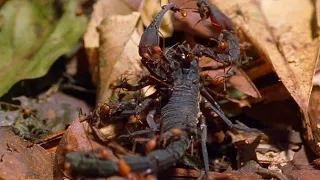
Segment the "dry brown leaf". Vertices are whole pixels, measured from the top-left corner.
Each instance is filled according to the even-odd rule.
[[[141,19],[145,27],[146,26],[147,27],[161,10],[162,9],[161,6],[168,4],[168,0],[145,0],[145,2],[143,8],[141,12]],[[159,30],[162,37],[166,38],[171,36],[173,32],[172,14],[170,11],[168,14],[167,12],[163,18],[161,26]]]
[[[316,62],[319,45],[318,41],[312,39],[312,31],[311,27],[313,7],[310,1],[288,0],[271,1],[267,0],[257,1],[253,3],[248,3],[244,0],[238,1],[215,1],[218,7],[226,11],[234,8],[237,6],[250,17],[245,19],[246,15],[234,17],[234,22],[249,39],[262,57],[270,63],[277,74],[299,106],[303,109],[307,109],[312,85],[312,79]],[[289,5],[290,3],[290,8],[282,8]]]
[[[320,173],[319,169],[310,163],[310,160],[314,159],[313,154],[311,154],[303,145],[302,147],[298,152],[294,154],[293,161],[284,166],[281,170],[282,170],[283,174],[290,178],[291,179],[295,179],[312,180],[317,179],[320,177]]]
[[[88,58],[90,71],[92,75],[93,82],[98,85],[98,81],[99,77],[98,74],[99,66],[98,49],[100,46],[100,35],[97,29],[97,27],[101,25],[102,20],[113,15],[127,15],[132,13],[132,8],[130,5],[131,3],[124,0],[99,0],[94,4],[93,8],[93,12],[91,15],[91,19],[89,23],[85,34],[84,35],[84,44]]]
[[[320,89],[318,86],[314,86],[311,95],[310,102],[309,106],[310,106],[308,111],[304,110],[302,110],[302,112],[304,116],[303,127],[305,131],[304,133],[304,137],[307,141],[310,147],[317,156],[320,156],[320,136],[319,132],[320,126],[320,120],[319,116],[320,110],[320,98],[319,100],[320,94]]]
[[[26,141],[17,136],[13,133],[9,127],[0,127],[0,135],[1,139],[0,144],[0,179],[23,179],[27,178],[36,179],[53,179],[52,170],[52,163],[51,158],[41,146],[37,145],[32,145],[32,143]]]
[[[135,11],[139,11],[140,12],[143,7],[145,0],[123,0],[126,1],[129,6]]]
[[[316,0],[315,4],[316,12],[317,26],[317,28],[318,32],[317,32],[319,36],[320,24],[320,1],[318,0]]]
[[[233,68],[233,70],[237,73],[231,77],[230,76],[229,82],[231,85],[240,91],[246,94],[255,98],[260,98],[262,97],[259,91],[251,80],[242,69],[237,69]]]
[[[97,29],[97,28],[106,17],[109,17],[113,15],[126,15],[131,14],[132,11],[130,7],[124,1],[120,0],[101,0],[96,2],[93,7],[93,12],[91,15],[91,19],[88,25],[86,32],[84,36],[84,42],[85,48],[98,48],[99,46],[99,33]]]
[[[107,100],[112,94],[110,87],[110,83],[118,79],[123,73],[130,74],[136,74],[137,72],[141,72],[140,59],[138,52],[138,46],[140,38],[139,34],[136,30],[136,25],[138,21],[140,14],[137,12],[133,12],[132,14],[124,16],[118,15],[111,16],[103,20],[103,21],[99,27],[100,37],[100,41],[101,43],[99,52],[99,62],[100,60],[99,69],[99,87],[98,100],[103,101]]]
[[[312,87],[312,80],[317,59],[319,45],[319,41],[312,41],[312,29],[311,24],[313,16],[312,12],[314,9],[310,1],[288,0],[283,0],[278,2],[270,3],[272,1],[262,1],[262,7],[265,12],[268,21],[272,26],[279,39],[280,48],[283,52],[283,56],[281,61],[271,57],[272,63],[278,75],[293,97],[302,109],[307,109]],[[282,8],[289,4],[290,2],[290,8]]]
[[[160,176],[161,179],[195,179],[200,177],[201,175],[202,177],[201,171],[197,170],[181,168],[175,168],[173,172],[171,173],[163,173]],[[219,172],[209,171],[209,177],[215,179],[232,180],[236,180],[241,179],[241,176],[236,175],[229,173],[221,173]]]

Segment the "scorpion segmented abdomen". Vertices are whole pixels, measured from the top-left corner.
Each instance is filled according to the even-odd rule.
[[[162,119],[163,131],[167,131],[174,128],[178,128],[183,129],[187,127],[188,126],[195,127],[197,123],[197,118],[199,110],[198,109],[198,94],[199,90],[197,90],[197,87],[192,88],[185,86],[176,86],[173,90],[171,97],[168,103],[165,107],[162,108],[162,116],[161,114]]]
[[[200,77],[199,72],[199,68],[197,60],[193,60],[187,73],[178,75],[173,88],[171,96],[168,103],[162,108],[162,112],[161,116],[162,122],[162,131],[165,132],[171,129],[176,128],[184,129],[189,127],[191,128],[196,127],[199,110],[199,105],[198,107],[199,99],[199,90],[200,86],[199,79]]]

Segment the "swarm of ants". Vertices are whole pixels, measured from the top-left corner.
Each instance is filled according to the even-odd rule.
[[[232,74],[227,68],[241,66],[248,58],[242,53],[236,33],[231,20],[211,4],[209,0],[197,0],[197,11],[202,19],[210,19],[212,28],[219,33],[218,37],[211,37],[217,43],[210,47],[198,44],[192,47],[184,42],[165,48],[160,48],[160,41],[159,28],[164,15],[169,11],[180,13],[182,17],[187,17],[186,12],[173,3],[165,5],[144,32],[139,45],[139,51],[142,65],[148,70],[149,74],[141,78],[136,85],[131,85],[125,78],[118,81],[112,88],[121,90],[139,92],[146,87],[153,87],[155,91],[150,95],[116,103],[102,104],[92,113],[80,118],[81,121],[87,121],[95,134],[99,139],[99,128],[113,124],[121,123],[126,126],[125,131],[112,138],[120,139],[123,144],[134,141],[134,148],[138,140],[143,141],[144,155],[123,156],[118,162],[108,159],[104,152],[70,152],[66,154],[67,167],[73,177],[107,177],[117,175],[128,177],[135,172],[145,175],[155,174],[184,161],[186,156],[192,156],[198,148],[202,158],[199,170],[203,172],[201,177],[211,178],[208,172],[213,169],[209,162],[207,143],[207,127],[206,122],[219,118],[223,124],[224,129],[229,130],[235,133],[242,131],[258,132],[258,130],[234,124],[228,119],[215,100],[209,87],[212,83],[212,78],[201,74],[203,72],[218,69],[226,69],[226,74],[222,77],[226,79]],[[199,62],[202,57],[208,57],[215,61],[219,62],[219,66],[200,67]],[[126,125],[133,121],[138,122],[133,126]],[[199,148],[193,145],[199,141]]]

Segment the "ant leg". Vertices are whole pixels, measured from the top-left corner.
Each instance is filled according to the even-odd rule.
[[[205,175],[208,180],[209,178],[209,161],[207,149],[206,143],[207,139],[207,127],[206,123],[205,118],[202,114],[200,117],[200,121],[201,125],[200,123],[201,137],[201,143],[202,155],[204,163]]]
[[[121,81],[115,84],[117,85],[112,85],[114,86],[110,88],[114,89],[121,88],[125,89],[129,91],[136,91],[141,89],[149,85],[150,85],[150,79],[148,74],[147,76],[143,76],[138,82],[137,85],[132,85],[128,83],[126,79],[119,80]]]
[[[150,85],[154,85],[158,83],[162,84],[168,87],[170,87],[170,85],[162,81],[154,76],[150,75],[146,75],[148,76],[144,76],[138,81],[137,85],[132,85],[129,83],[128,83],[126,79],[121,81],[112,87],[110,88],[116,89],[118,88],[122,88],[128,91],[136,91],[141,89],[145,87]]]
[[[191,147],[191,153],[190,153],[192,157],[194,154],[194,145],[193,147],[194,142],[194,138],[192,137],[190,141]]]
[[[210,108],[213,109],[215,111],[216,110],[219,111],[220,114],[217,113],[219,116],[224,120],[224,118],[223,117],[225,117],[226,118],[225,120],[229,120],[230,121],[229,119],[225,117],[224,113],[216,101],[213,98],[210,94],[204,87],[201,88],[201,94],[204,99],[204,101],[207,101],[209,103],[210,102],[211,106],[213,106],[214,107],[214,109],[213,108]],[[220,116],[220,114],[223,115],[223,117],[222,116]],[[213,106],[213,105],[215,105]],[[215,106],[215,107],[214,106]]]
[[[136,136],[144,135],[147,134],[156,132],[152,129],[144,129],[146,130],[141,130],[129,133],[128,134],[119,136],[118,138],[128,138]]]
[[[233,68],[230,66],[226,72],[224,68],[225,73],[224,71],[225,74],[223,75],[224,87],[224,91],[226,91],[226,82],[227,78],[228,78],[236,74],[234,71],[230,71],[232,72],[229,71]]]

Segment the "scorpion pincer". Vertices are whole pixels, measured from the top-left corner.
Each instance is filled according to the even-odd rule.
[[[236,35],[235,29],[230,19],[220,11],[208,0],[197,0],[198,11],[201,18],[204,19],[210,18],[213,28],[218,32],[220,32],[219,36],[217,40],[219,48],[217,52],[210,50],[206,50],[202,51],[204,55],[214,59],[217,61],[230,65],[235,64],[239,64],[241,56],[239,41]]]

